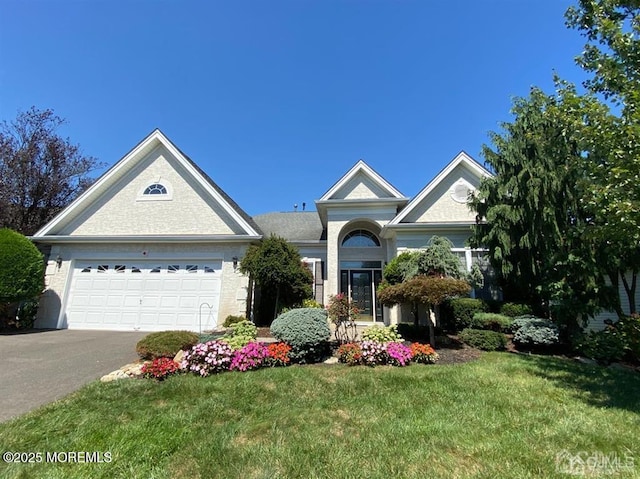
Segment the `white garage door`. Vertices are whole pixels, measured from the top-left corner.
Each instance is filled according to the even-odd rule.
[[[205,261],[167,261],[161,262],[116,260],[77,262],[73,273],[72,282],[66,309],[67,324],[69,328],[78,329],[161,331],[174,329],[195,331],[213,329],[217,323],[222,264],[221,260]]]

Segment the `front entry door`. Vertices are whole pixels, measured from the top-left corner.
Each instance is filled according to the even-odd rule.
[[[373,321],[374,317],[373,315],[372,272],[369,270],[351,270],[350,273],[351,297],[352,302],[359,309],[358,321]]]

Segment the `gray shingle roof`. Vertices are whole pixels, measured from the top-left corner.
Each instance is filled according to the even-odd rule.
[[[274,212],[254,216],[253,219],[265,236],[269,236],[273,234],[292,242],[299,241],[317,241],[326,239],[326,231],[324,231],[319,215],[316,211],[309,211],[307,212]]]

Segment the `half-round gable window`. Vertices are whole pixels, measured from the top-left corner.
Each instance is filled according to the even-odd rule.
[[[173,199],[173,189],[171,183],[167,180],[163,178],[154,180],[138,190],[137,201],[169,201]]]
[[[167,194],[167,190],[165,186],[159,183],[155,183],[150,185],[144,190],[143,195],[165,195]]]
[[[380,242],[376,235],[366,230],[354,230],[345,236],[342,242],[342,247],[380,247]]]

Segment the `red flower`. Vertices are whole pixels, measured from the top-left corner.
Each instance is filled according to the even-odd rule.
[[[288,344],[280,342],[281,343],[272,343],[267,346],[268,355],[271,362],[273,366],[284,366],[290,363],[289,352],[291,351],[291,347]]]
[[[164,357],[154,359],[152,363],[145,363],[142,368],[141,371],[146,378],[154,378],[159,380],[163,380],[170,375],[175,374],[180,368],[180,366],[170,358]]]

